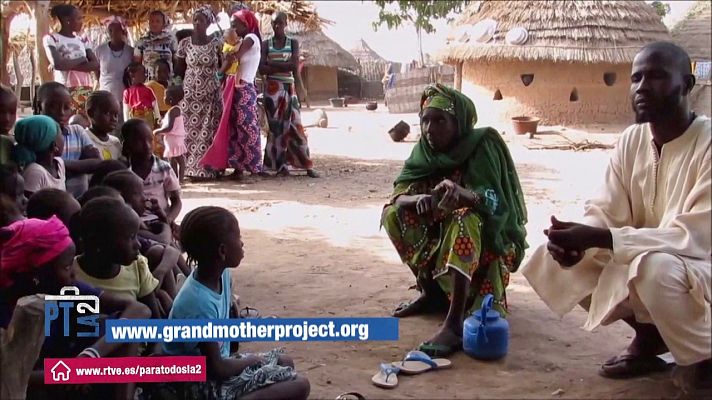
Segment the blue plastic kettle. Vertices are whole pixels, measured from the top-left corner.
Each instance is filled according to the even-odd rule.
[[[464,352],[474,358],[484,360],[494,360],[502,358],[506,355],[508,350],[509,330],[509,324],[497,311],[492,309],[494,297],[489,293],[483,300],[481,309],[476,311],[464,321],[463,334],[463,348]]]

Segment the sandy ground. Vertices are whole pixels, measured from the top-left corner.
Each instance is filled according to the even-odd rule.
[[[201,205],[220,205],[234,211],[240,221],[247,257],[232,276],[242,304],[258,308],[262,314],[283,317],[385,317],[400,302],[416,296],[416,292],[407,290],[415,281],[406,267],[401,264],[384,232],[379,231],[380,211],[392,188],[391,183],[411,149],[418,129],[416,114],[391,115],[382,110],[367,113],[361,104],[340,110],[328,109],[330,128],[309,130],[312,154],[322,179],[311,179],[301,175],[284,178],[259,179],[250,177],[240,183],[225,182],[184,186],[184,212]],[[627,381],[609,381],[596,375],[600,362],[624,349],[633,331],[619,323],[592,333],[581,330],[585,315],[580,309],[560,319],[547,309],[520,274],[513,274],[509,292],[511,336],[509,355],[503,361],[484,363],[460,353],[452,357],[454,368],[413,377],[401,377],[399,386],[393,390],[378,389],[369,382],[381,361],[395,361],[436,332],[442,316],[411,317],[400,321],[400,339],[395,342],[310,342],[288,343],[284,346],[295,359],[299,370],[311,380],[313,398],[330,399],[345,391],[359,391],[369,398],[662,398],[677,394],[666,374]],[[545,133],[534,139],[513,136],[507,125],[501,125],[519,169],[529,212],[529,250],[544,242],[542,232],[552,214],[565,218],[576,218],[582,211],[583,201],[597,191],[608,157],[608,150],[581,152],[525,149],[524,145],[561,141],[552,132],[563,127],[541,128]],[[412,135],[403,143],[392,143],[386,132],[401,119],[414,125]],[[247,343],[240,350],[253,351],[275,347],[270,343]],[[616,141],[616,135],[597,134],[588,137],[608,144]],[[566,135],[579,138],[582,132],[565,128]],[[593,127],[591,132],[606,132],[606,128]]]

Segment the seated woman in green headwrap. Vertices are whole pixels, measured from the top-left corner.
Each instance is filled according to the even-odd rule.
[[[402,260],[415,275],[420,297],[397,308],[393,314],[398,318],[446,308],[448,313],[440,331],[419,347],[433,357],[442,357],[459,350],[462,344],[462,327],[464,318],[472,310],[479,307],[484,296],[489,293],[495,297],[495,308],[505,316],[507,307],[505,292],[510,272],[516,271],[524,256],[527,216],[519,179],[507,147],[497,131],[491,128],[473,129],[477,119],[475,107],[471,100],[459,92],[439,84],[426,88],[421,101],[421,137],[396,180],[393,196],[383,210],[382,223]]]

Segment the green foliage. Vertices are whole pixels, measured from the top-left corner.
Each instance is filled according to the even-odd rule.
[[[656,11],[658,15],[662,18],[665,17],[669,12],[670,14],[671,9],[670,5],[661,1],[652,1],[650,4]]]
[[[466,0],[455,1],[449,0],[376,0],[375,2],[380,8],[378,19],[379,20],[373,23],[373,28],[376,29],[384,24],[390,29],[398,28],[402,23],[412,23],[417,30],[432,33],[435,29],[431,22],[437,19],[447,18],[450,13],[455,12],[459,12],[467,2]],[[392,4],[398,5],[398,10],[394,11],[387,11],[386,7]]]

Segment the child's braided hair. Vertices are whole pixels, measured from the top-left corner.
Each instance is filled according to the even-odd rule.
[[[234,215],[224,208],[213,206],[203,206],[190,211],[181,222],[180,235],[180,242],[183,250],[187,252],[188,256],[188,263],[193,264],[205,261],[210,262],[212,258],[217,257],[218,248],[220,244],[226,241],[227,236],[231,234],[231,221],[237,226],[237,220]]]

